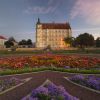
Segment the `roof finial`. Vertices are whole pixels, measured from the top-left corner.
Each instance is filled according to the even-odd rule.
[[[38,18],[37,24],[40,24],[40,19]]]

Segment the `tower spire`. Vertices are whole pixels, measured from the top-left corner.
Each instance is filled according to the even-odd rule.
[[[38,18],[37,24],[40,24],[40,18]]]

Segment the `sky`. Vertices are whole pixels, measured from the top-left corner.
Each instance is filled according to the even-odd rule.
[[[22,40],[23,39],[32,39],[33,42],[35,42],[36,24],[38,17],[39,17],[42,23],[47,22],[45,23],[51,22],[64,23],[69,22],[71,26],[72,30],[72,35],[73,37],[77,37],[78,35],[86,32],[92,34],[95,38],[100,37],[100,0],[0,0],[0,35],[4,36],[7,38],[11,37],[12,36],[18,41]]]

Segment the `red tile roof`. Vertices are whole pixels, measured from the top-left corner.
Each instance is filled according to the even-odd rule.
[[[42,27],[42,29],[71,29],[70,24],[68,23],[41,23]]]
[[[2,36],[0,36],[0,39],[5,39],[6,41],[6,38]]]

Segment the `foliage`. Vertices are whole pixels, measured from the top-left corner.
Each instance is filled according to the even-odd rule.
[[[30,39],[27,40],[27,45],[32,45],[32,40]]]
[[[9,79],[6,79],[0,80],[0,92],[4,91],[9,88],[11,88],[11,87],[19,84],[20,83],[24,81],[21,80],[17,78],[13,77]]]
[[[100,47],[100,38],[99,36],[96,40],[96,47]]]
[[[89,76],[77,75],[73,76],[69,79],[77,83],[85,86],[93,89],[98,90],[100,91],[100,78],[95,76],[91,76],[93,75]]]
[[[65,38],[64,39],[64,40],[66,44],[70,44],[70,46],[73,46],[74,42],[74,37],[67,37]]]
[[[24,40],[22,40],[17,44],[22,45],[27,45],[27,41],[23,39]]]
[[[15,37],[10,37],[8,40],[12,42],[16,42],[17,41],[13,38]]]
[[[4,44],[6,47],[7,48],[13,47],[14,46],[14,42],[15,42],[17,41],[13,38],[15,37],[11,37],[8,39],[9,40],[4,43]]]
[[[60,86],[56,86],[56,85],[52,83],[49,83],[43,86],[41,86],[33,90],[29,98],[28,99],[30,100],[34,99],[32,100],[80,100],[78,98],[74,97],[67,92],[64,88],[65,87]],[[27,98],[28,97],[21,99],[23,100],[27,100]]]
[[[75,40],[75,44],[80,47],[82,48],[87,47],[94,46],[94,38],[91,34],[87,33],[83,33],[85,34],[80,34]]]
[[[17,44],[22,45],[30,45],[31,47],[32,43],[32,40],[31,39],[25,40],[24,39],[22,40]]]
[[[9,48],[15,45],[14,44],[14,43],[8,40],[9,41],[7,41],[3,44],[7,47],[5,48]]]
[[[7,69],[3,71],[0,71],[0,75],[6,75],[19,74],[27,73],[34,72],[47,71],[56,71],[63,72],[72,73],[76,73],[89,74],[100,74],[100,70],[92,69],[87,70],[85,69],[78,70],[76,69],[71,69],[59,68],[53,67],[48,66],[48,67],[34,68],[30,68],[16,69]]]

